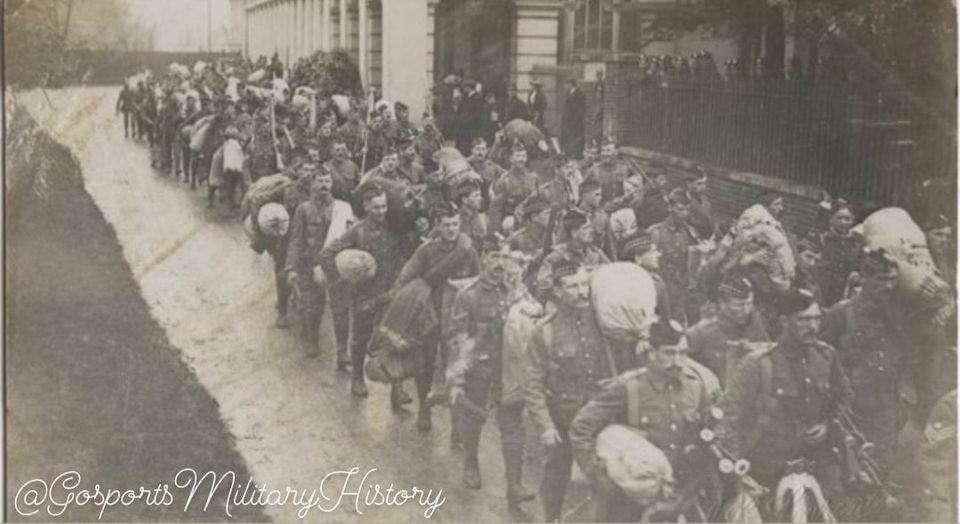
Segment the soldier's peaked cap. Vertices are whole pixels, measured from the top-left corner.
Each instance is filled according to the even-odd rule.
[[[881,273],[885,273],[897,269],[897,263],[883,248],[865,251],[862,264],[862,271],[864,275],[875,275]]]
[[[543,196],[535,195],[523,204],[523,215],[528,218],[533,215],[538,213],[550,207],[550,203]]]
[[[719,296],[724,298],[741,299],[739,300],[747,299],[753,291],[753,287],[748,279],[740,277],[726,278],[718,287],[718,292]]]
[[[563,224],[565,228],[573,230],[582,226],[588,222],[587,216],[582,212],[576,209],[571,209],[564,214],[563,219]]]
[[[652,236],[644,231],[640,231],[628,236],[624,241],[622,250],[624,255],[631,258],[645,254],[653,245],[653,241]]]
[[[568,260],[562,260],[552,265],[551,277],[555,280],[559,278],[576,274],[581,267],[577,264]]]
[[[682,326],[674,320],[663,318],[651,327],[650,332],[650,342],[653,347],[658,348],[666,346],[670,346],[678,344],[684,336],[684,330]]]
[[[814,295],[809,291],[805,289],[789,289],[779,295],[776,301],[777,312],[783,316],[789,316],[803,311],[809,308],[815,301]]]

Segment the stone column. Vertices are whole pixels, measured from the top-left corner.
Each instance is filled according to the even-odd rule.
[[[522,99],[526,101],[532,89],[530,82],[535,78],[543,82],[543,91],[547,98],[548,107],[545,116],[545,125],[552,133],[559,132],[558,103],[557,67],[558,63],[559,28],[561,7],[555,0],[515,0],[515,21],[513,35],[513,64],[511,70],[511,79]]]
[[[357,0],[358,4],[358,63],[362,85],[366,88],[369,86],[370,75],[369,74],[368,40],[369,36],[369,21],[367,0]]]
[[[329,52],[333,46],[333,35],[332,12],[331,7],[333,0],[320,0],[322,9],[322,46],[323,50]]]
[[[432,0],[390,0],[382,2],[382,77],[382,89],[385,98],[395,101],[402,100],[410,106],[411,119],[417,122],[426,106],[426,97],[429,87],[427,73],[432,68],[428,61],[428,33],[432,33],[432,20],[428,15],[428,4],[437,3]]]
[[[348,50],[348,34],[349,30],[348,23],[349,18],[348,7],[348,0],[340,0],[339,9],[339,47],[344,50]]]

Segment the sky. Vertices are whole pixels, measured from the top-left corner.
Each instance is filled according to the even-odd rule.
[[[207,0],[125,0],[136,19],[147,28],[153,27],[154,33],[154,49],[159,50],[181,51],[190,50],[207,50]],[[211,8],[211,25],[213,29],[213,50],[217,51],[226,46],[226,38],[230,23],[230,0],[209,0]]]

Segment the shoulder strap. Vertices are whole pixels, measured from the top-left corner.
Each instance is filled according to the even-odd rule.
[[[640,424],[640,404],[638,399],[640,392],[640,384],[637,378],[633,377],[625,382],[627,401],[627,421],[629,426],[633,428],[638,428]]]

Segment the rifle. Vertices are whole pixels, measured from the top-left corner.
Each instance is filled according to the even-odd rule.
[[[275,155],[275,158],[278,170],[283,170],[285,167],[282,156],[279,150],[279,144],[276,130],[275,107],[276,100],[271,96],[270,99],[269,113],[270,117],[271,132]]]
[[[835,440],[832,450],[842,464],[845,474],[845,481],[849,484],[863,483],[876,488],[884,498],[885,505],[889,508],[897,507],[900,503],[896,496],[892,493],[890,485],[884,481],[877,464],[871,453],[875,445],[867,439],[855,422],[854,415],[848,408],[837,406],[833,417],[830,421],[835,431]]]

